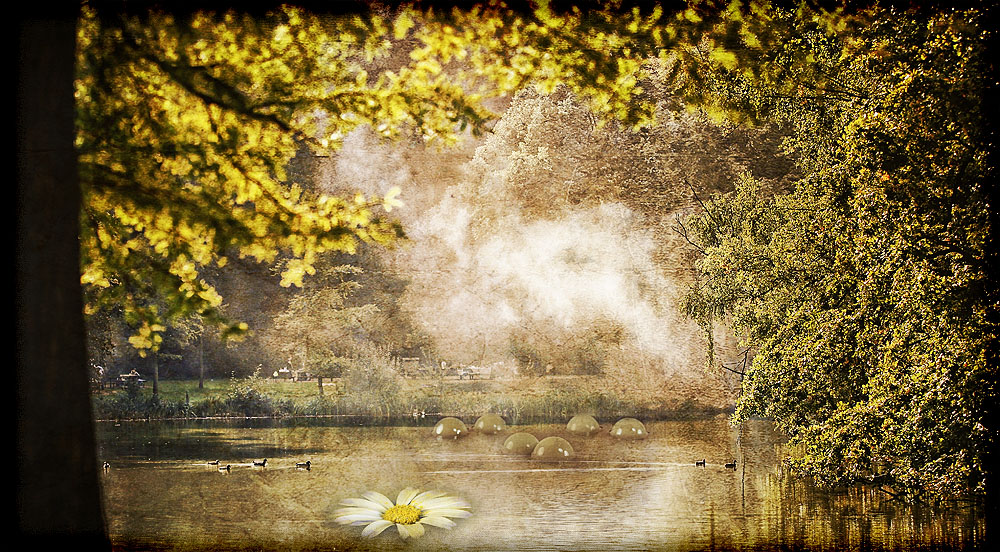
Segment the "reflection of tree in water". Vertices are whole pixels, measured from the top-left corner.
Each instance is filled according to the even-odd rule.
[[[506,548],[519,549],[542,543],[583,550],[608,550],[609,542],[628,549],[770,548],[780,546],[816,549],[931,547],[936,543],[957,547],[982,538],[983,518],[973,510],[946,511],[908,507],[871,491],[829,492],[781,475],[782,439],[766,421],[748,421],[742,435],[744,468],[739,472],[722,468],[735,451],[736,435],[726,419],[650,423],[647,440],[622,442],[605,431],[587,438],[573,436],[561,425],[528,425],[508,429],[568,438],[577,453],[570,462],[542,462],[500,452],[505,435],[475,434],[454,441],[433,438],[430,427],[328,427],[317,421],[244,421],[238,424],[138,424],[129,429],[106,427],[100,435],[106,453],[131,455],[111,458],[113,466],[104,484],[113,498],[111,527],[129,526],[140,535],[161,534],[168,541],[208,539],[220,546],[245,542],[248,532],[261,539],[285,538],[289,547],[336,543],[343,548],[382,549],[398,545],[396,540],[357,541],[357,534],[339,530],[328,515],[342,499],[373,489],[391,496],[406,486],[445,491],[470,501],[474,515],[449,532],[429,534],[421,546],[462,550]],[[204,460],[217,456],[223,461],[269,458],[266,470],[243,465],[222,479]],[[218,500],[249,505],[244,509],[216,508]],[[314,468],[308,472],[294,469],[294,462],[310,459]],[[156,512],[154,528],[141,519]],[[695,466],[694,459],[707,458],[706,467]],[[189,526],[203,527],[196,535],[185,530]],[[153,448],[142,449],[143,442],[154,442]]]

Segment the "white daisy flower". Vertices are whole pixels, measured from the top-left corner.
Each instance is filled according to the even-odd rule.
[[[471,506],[464,500],[435,491],[420,491],[408,487],[399,492],[395,502],[378,492],[370,491],[363,493],[363,498],[349,498],[340,502],[345,507],[337,510],[335,521],[342,524],[359,525],[366,525],[361,534],[365,537],[374,537],[395,524],[401,538],[419,537],[424,534],[424,524],[449,529],[457,525],[450,518],[466,518],[472,515],[468,510]]]

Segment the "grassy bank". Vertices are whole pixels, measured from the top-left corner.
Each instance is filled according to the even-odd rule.
[[[561,422],[578,413],[589,413],[601,420],[630,416],[646,420],[699,418],[729,413],[727,408],[702,404],[691,398],[673,401],[624,398],[583,385],[572,385],[568,382],[542,379],[517,384],[487,380],[472,381],[432,379],[422,380],[404,380],[393,389],[362,389],[347,393],[343,382],[326,380],[322,394],[316,381],[297,382],[257,378],[245,378],[233,380],[206,380],[202,389],[196,380],[164,380],[159,383],[158,395],[154,396],[148,382],[145,388],[95,391],[93,401],[96,419],[106,420],[226,417],[258,417],[325,416],[351,424],[360,423],[398,425],[425,423],[427,419],[449,416],[471,419],[488,412],[499,414],[512,424]]]

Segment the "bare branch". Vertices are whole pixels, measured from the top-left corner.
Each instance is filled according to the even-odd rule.
[[[679,214],[674,216],[678,226],[672,228],[690,245],[699,251],[703,255],[707,255],[707,252],[697,243],[690,238],[689,233],[682,220]]]

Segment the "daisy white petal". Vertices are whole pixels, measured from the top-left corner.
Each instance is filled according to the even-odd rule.
[[[397,524],[399,526],[405,527],[409,534],[410,538],[417,538],[423,536],[425,532],[424,526],[420,523],[416,523],[414,524],[405,525]]]
[[[342,516],[353,515],[368,514],[373,515],[380,518],[382,513],[376,510],[365,508],[351,507],[349,508],[343,508],[337,509],[334,513],[334,515],[339,517]]]
[[[417,495],[410,503],[416,506],[422,507],[423,502],[431,499],[440,497],[445,496],[445,493],[437,491],[426,491]]]
[[[468,508],[471,506],[465,501],[458,498],[447,496],[440,497],[422,501],[421,504],[422,509],[447,508]]]
[[[341,501],[341,504],[347,506],[352,506],[371,509],[376,511],[383,512],[388,508],[380,503],[362,498],[348,498]]]
[[[404,540],[408,539],[410,537],[410,533],[407,525],[397,523],[396,526],[398,532],[401,538]]]
[[[382,506],[386,509],[390,508],[394,505],[393,502],[384,495],[375,491],[368,491],[362,494],[363,497]]]
[[[372,516],[377,519],[382,517],[382,513],[377,510],[373,510],[368,508],[340,508],[332,513],[335,517],[352,516],[356,516],[367,515]]]
[[[378,512],[367,510],[361,510],[363,511],[345,512],[336,512],[337,519],[344,519],[348,521],[362,520],[366,519],[371,520],[379,519],[383,516]]]
[[[410,504],[413,499],[419,494],[419,490],[409,487],[407,487],[399,492],[396,501],[396,505],[405,505]]]
[[[418,537],[423,536],[425,532],[425,527],[420,523],[419,523],[409,526],[411,537]]]
[[[375,521],[381,519],[381,515],[376,512],[371,512],[367,513],[350,514],[337,517],[334,521],[341,524],[356,523],[360,522],[363,523]]]
[[[439,516],[428,516],[421,518],[420,523],[446,529],[450,529],[456,526],[455,522],[447,518]]]
[[[428,517],[434,516],[435,517],[449,517],[466,518],[471,516],[471,514],[468,510],[454,509],[439,508],[437,509],[430,509],[424,510],[424,515]]]
[[[379,534],[388,528],[394,525],[392,522],[382,519],[380,519],[367,525],[361,534],[364,537],[373,537]]]

